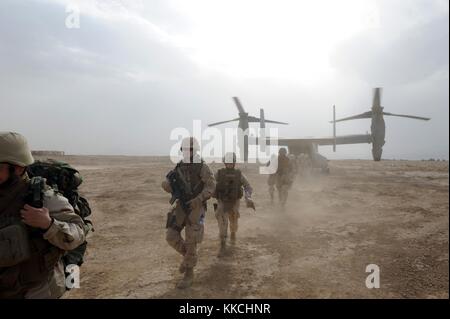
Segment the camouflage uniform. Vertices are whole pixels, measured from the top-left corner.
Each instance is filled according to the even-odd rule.
[[[278,195],[280,202],[283,207],[286,203],[289,189],[291,188],[293,181],[294,170],[293,166],[289,157],[284,154],[280,154],[278,157],[278,164],[277,171],[273,174],[269,175],[268,181],[270,198],[271,198],[272,203],[274,198],[274,191],[276,186],[278,191]]]
[[[168,244],[184,257],[180,268],[180,272],[191,271],[196,266],[198,257],[197,252],[197,245],[203,240],[204,226],[204,221],[206,209],[206,202],[212,195],[215,189],[215,181],[212,173],[208,166],[204,163],[185,163],[182,161],[177,165],[179,172],[190,185],[193,189],[196,185],[200,185],[196,199],[203,204],[194,207],[188,216],[184,211],[178,201],[173,211],[175,215],[175,223],[167,229],[166,238]],[[171,193],[170,183],[166,180],[161,184],[164,190]],[[180,235],[183,228],[185,231],[185,239]],[[185,288],[183,283],[180,288]]]
[[[215,176],[217,183],[216,192],[214,196],[218,199],[218,203],[215,215],[218,222],[219,230],[219,236],[223,245],[226,240],[228,231],[228,222],[230,225],[231,239],[235,240],[235,235],[238,229],[238,219],[240,216],[239,210],[240,204],[240,199],[242,196],[242,187],[246,200],[250,200],[253,190],[244,174],[242,174],[239,169],[234,169],[223,168],[216,173]],[[231,187],[237,187],[240,189],[233,192],[240,192],[236,199],[227,200],[225,195],[221,194],[219,185],[223,183],[224,174],[235,176],[239,181],[237,185]]]
[[[7,182],[0,184],[0,264],[0,299],[7,298],[60,298],[65,291],[65,279],[63,265],[61,258],[64,252],[76,248],[85,241],[84,221],[74,211],[68,200],[48,187],[44,193],[43,206],[49,210],[49,214],[52,219],[52,224],[46,231],[25,225],[22,221],[20,212],[25,204],[25,196],[29,188],[29,178],[25,173],[22,177],[16,176],[11,177]],[[9,162],[8,148],[12,149],[11,154],[15,152],[12,140],[21,140],[19,135],[0,133],[0,143],[4,148],[0,155],[0,162],[5,163]],[[29,254],[25,257],[17,260],[17,247],[28,247]],[[30,153],[26,163],[12,163],[23,167],[29,165],[33,160]],[[9,230],[13,226],[24,231],[12,235]],[[6,244],[12,241],[17,241],[15,246]],[[22,145],[25,150],[28,145]]]

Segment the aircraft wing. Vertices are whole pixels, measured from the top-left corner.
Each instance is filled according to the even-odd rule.
[[[305,146],[309,144],[326,145],[334,145],[334,137],[324,137],[322,138],[302,138],[292,139],[278,138],[278,145],[286,146],[291,147],[298,147]],[[336,136],[336,145],[347,144],[351,144],[370,143],[372,142],[372,138],[370,134],[361,134],[357,135],[352,135]]]

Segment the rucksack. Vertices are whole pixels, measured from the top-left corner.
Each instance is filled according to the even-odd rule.
[[[46,184],[48,185],[63,196],[68,199],[69,203],[73,206],[75,213],[79,215],[83,220],[87,231],[93,231],[92,222],[86,219],[92,212],[88,201],[78,193],[78,187],[82,184],[83,180],[78,170],[77,170],[67,163],[50,159],[43,161],[37,161],[26,168],[30,178],[37,177],[42,177],[46,179]],[[66,252],[63,257],[64,267],[70,264],[74,264],[81,266],[84,260],[83,259],[87,246],[87,242],[85,242],[73,250]]]

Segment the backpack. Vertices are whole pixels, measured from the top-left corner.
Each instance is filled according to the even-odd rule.
[[[82,184],[83,180],[78,170],[74,168],[67,163],[50,159],[43,161],[37,161],[26,168],[30,178],[41,177],[46,179],[46,184],[48,185],[65,197],[73,207],[76,214],[81,217],[85,225],[87,232],[91,230],[93,231],[92,222],[86,219],[92,212],[89,204],[87,200],[79,195],[78,191],[78,187]],[[66,252],[63,257],[64,267],[65,269],[68,264],[75,264],[79,266],[83,265],[83,259],[87,246],[87,242],[85,242],[73,250]]]

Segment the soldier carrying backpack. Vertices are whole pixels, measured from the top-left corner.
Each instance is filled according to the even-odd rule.
[[[73,250],[85,242],[85,224],[80,216],[74,213],[73,207],[69,204],[68,200],[49,187],[45,185],[42,178],[29,178],[26,170],[34,161],[26,140],[22,135],[11,132],[0,132],[0,299],[9,298],[58,298],[62,296],[66,289],[62,257],[65,252]]]
[[[78,187],[82,184],[83,180],[79,172],[69,164],[59,161],[49,159],[45,161],[36,161],[31,165],[27,167],[27,172],[30,177],[40,177],[45,179],[47,185],[51,187],[67,199],[74,209],[75,213],[81,217],[83,221],[86,234],[90,231],[93,231],[92,222],[86,218],[91,215],[91,209],[87,200],[83,197],[79,195]],[[80,266],[83,264],[84,260],[83,258],[87,247],[87,240],[83,244],[72,250],[66,252],[62,258],[65,270],[67,265],[74,264]]]

